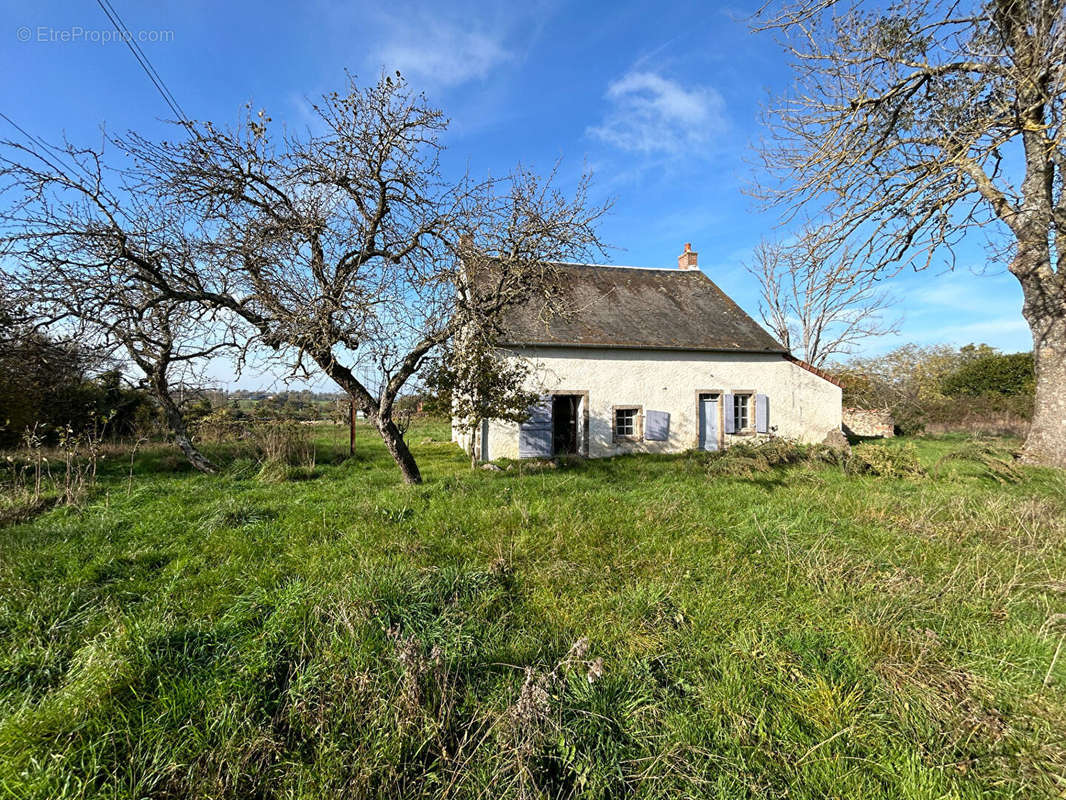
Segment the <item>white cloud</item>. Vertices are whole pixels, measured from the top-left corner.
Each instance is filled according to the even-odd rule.
[[[676,154],[703,148],[714,135],[721,133],[728,127],[723,97],[713,88],[697,86],[687,89],[677,82],[651,71],[633,70],[609,85],[605,96],[611,107],[601,124],[588,129],[589,134],[609,144],[628,151]]]
[[[538,36],[556,0],[527,0],[522,4],[493,4],[478,0],[454,0],[444,3],[434,0],[390,0],[387,4],[370,0],[316,0],[323,13],[323,30],[330,43],[331,57],[358,71],[361,78],[373,77],[379,69],[389,73],[399,69],[415,88],[436,91],[453,88],[472,81],[487,80],[498,69],[512,62],[520,62],[526,55],[530,42]]]
[[[464,29],[455,24],[438,20],[423,19],[416,25],[407,19],[384,38],[374,57],[388,70],[396,69],[420,85],[433,85],[447,88],[488,77],[492,70],[510,58],[510,53],[504,45],[502,35],[483,31]]]

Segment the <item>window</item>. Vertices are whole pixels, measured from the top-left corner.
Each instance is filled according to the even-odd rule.
[[[742,394],[735,394],[733,399],[734,405],[734,424],[736,432],[747,431],[751,429],[750,414],[751,394],[746,393]]]
[[[639,439],[641,435],[640,424],[640,407],[615,407],[613,432],[615,440],[624,439]]]

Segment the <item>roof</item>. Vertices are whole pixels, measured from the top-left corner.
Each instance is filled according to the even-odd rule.
[[[789,353],[784,357],[789,361],[819,377],[839,387],[843,388],[844,385],[842,381],[830,373],[816,367],[811,364],[796,357]]]
[[[564,346],[721,351],[788,354],[782,346],[698,269],[661,269],[561,263],[556,265],[566,313],[545,317],[537,300],[510,308],[502,320],[501,346]]]

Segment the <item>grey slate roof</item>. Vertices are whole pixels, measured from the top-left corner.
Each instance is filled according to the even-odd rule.
[[[543,319],[542,309],[532,302],[509,309],[503,320],[504,334],[499,344],[510,347],[538,345],[759,352],[786,354],[786,350],[699,270],[659,269],[559,263],[557,267],[567,313]]]

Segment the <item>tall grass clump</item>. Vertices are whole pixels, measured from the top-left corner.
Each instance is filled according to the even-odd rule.
[[[912,443],[906,443],[901,446],[885,446],[877,444],[867,444],[854,447],[845,461],[845,468],[850,473],[858,475],[866,475],[885,478],[920,478],[926,475],[927,471],[920,461],[917,451]]]
[[[1002,484],[1016,483],[1024,479],[1025,474],[1018,462],[1018,455],[1016,451],[986,437],[974,437],[963,442],[960,446],[949,451],[939,458],[933,466],[934,471],[940,478],[949,463],[977,463],[985,475]]]
[[[52,431],[37,423],[24,431],[19,448],[4,454],[0,474],[0,526],[30,519],[53,505],[61,504],[71,507],[80,507],[96,487],[97,477],[101,462],[107,458],[107,451],[117,452],[115,445],[105,446],[102,433],[104,423],[93,418],[93,427],[79,432],[68,425]],[[56,446],[48,446],[49,435],[56,442]]]
[[[318,476],[315,469],[317,456],[316,448],[310,428],[294,422],[261,422],[249,428],[249,435],[263,464],[259,476],[264,482],[278,482],[309,479]]]
[[[263,422],[250,427],[250,437],[263,461],[293,466],[314,466],[315,458],[315,446],[309,428],[294,422]]]
[[[818,466],[828,464],[843,464],[847,458],[845,454],[825,445],[807,445],[788,439],[774,437],[753,443],[737,443],[725,449],[699,455],[706,463],[706,472],[709,477],[738,477],[749,478],[778,468],[799,465]]]

